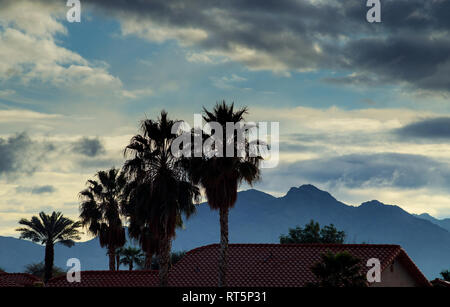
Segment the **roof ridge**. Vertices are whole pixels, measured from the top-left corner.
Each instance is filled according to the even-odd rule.
[[[19,276],[23,276],[40,281],[41,279],[31,274],[27,273],[16,272],[12,273],[5,272],[1,273],[0,272],[0,276],[4,275],[7,276],[5,275],[12,276],[10,275]]]
[[[406,258],[409,264],[410,265],[411,265],[414,272],[417,277],[423,282],[428,285],[430,285],[430,282],[422,272],[417,266],[413,260],[412,262],[412,260],[404,249],[400,247],[399,257],[400,256]]]
[[[334,246],[339,247],[343,246],[356,247],[390,247],[401,248],[401,246],[397,244],[350,244],[328,243],[291,243],[287,244],[273,243],[229,243],[229,247],[232,246],[265,246],[263,247],[272,246],[294,247],[297,246]],[[204,249],[219,246],[218,242],[217,243],[209,244],[198,247],[195,248],[186,252],[186,255]]]
[[[83,274],[87,274],[85,273],[92,274],[104,274],[102,275],[113,274],[115,275],[120,274],[126,274],[147,273],[154,274],[158,273],[158,270],[131,270],[133,271],[127,270],[117,270],[113,271],[109,270],[87,270],[83,271],[79,271]],[[53,281],[57,281],[62,279],[66,279],[66,274],[61,274],[61,275],[53,277],[47,282],[50,283]]]

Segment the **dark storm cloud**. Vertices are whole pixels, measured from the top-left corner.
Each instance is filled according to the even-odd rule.
[[[128,0],[90,0],[83,4],[83,8],[92,9],[101,14],[119,19],[123,23],[132,19],[138,25],[147,20],[156,26],[168,27],[172,29],[198,29],[208,33],[205,39],[191,42],[193,51],[209,51],[238,56],[236,46],[252,51],[254,55],[234,58],[252,69],[279,71],[286,70],[290,72],[317,69],[337,71],[349,75],[325,80],[336,84],[371,85],[398,83],[414,89],[437,91],[446,93],[450,91],[450,39],[446,33],[450,28],[450,0],[382,0],[382,23],[372,25],[366,21],[367,6],[365,0],[298,1],[294,0],[194,0],[190,1],[180,0]],[[13,1],[0,0],[0,7]],[[55,6],[61,5],[61,0],[53,0]],[[51,0],[41,1],[47,3]]]
[[[398,135],[409,138],[439,139],[450,139],[450,117],[443,117],[439,118],[435,118],[427,119],[409,124],[395,131]]]
[[[22,169],[22,163],[24,159],[24,153],[28,151],[31,143],[31,139],[24,133],[22,133],[10,137],[5,139],[0,138],[0,174],[4,174],[13,173],[21,169]]]
[[[81,159],[77,161],[76,162],[78,166],[82,169],[89,169],[96,170],[110,168],[114,167],[117,165],[122,165],[123,161],[119,159],[101,158],[88,158],[86,159]]]
[[[54,150],[53,144],[35,142],[25,133],[21,133],[5,138],[0,138],[0,178],[5,176],[12,177],[16,176],[20,173],[32,174],[36,169],[44,158],[46,157],[47,153]]]
[[[98,138],[92,138],[84,137],[74,143],[72,148],[73,152],[81,154],[90,157],[95,157],[105,152],[104,146]]]
[[[160,0],[148,1],[94,0],[87,3],[113,14],[121,19],[134,18],[141,20],[148,19],[159,25],[177,28],[191,28],[204,30],[209,34],[207,38],[197,43],[196,47],[208,50],[234,52],[233,46],[237,45],[262,52],[269,57],[239,59],[248,67],[258,69],[269,69],[271,63],[281,63],[291,71],[313,68],[340,70],[358,73],[356,76],[330,79],[329,82],[370,85],[377,83],[402,82],[419,89],[450,91],[450,40],[447,35],[441,34],[450,29],[450,19],[448,15],[450,8],[450,0],[431,1],[415,0],[382,0],[382,24],[369,24],[365,18],[368,9],[364,0],[330,1],[326,3],[313,4],[309,1],[272,0],[268,1],[246,0],[216,1],[206,0],[188,1],[170,1]],[[320,46],[321,52],[317,52],[316,46]]]
[[[382,153],[378,154],[356,154],[308,160],[285,164],[274,170],[267,170],[271,177],[278,176],[285,181],[300,182],[309,182],[320,183],[351,188],[362,188],[391,187],[407,189],[412,189],[425,187],[438,188],[444,188],[450,185],[450,169],[448,165],[427,157],[419,155],[388,153]]]
[[[17,193],[29,193],[38,195],[43,194],[47,194],[54,193],[56,190],[54,186],[50,185],[44,185],[40,186],[28,187],[21,186],[17,187],[16,190]]]

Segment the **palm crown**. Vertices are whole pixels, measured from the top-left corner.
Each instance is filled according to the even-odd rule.
[[[182,215],[188,217],[196,211],[194,203],[198,201],[200,194],[198,188],[189,182],[185,171],[178,162],[179,158],[175,157],[171,151],[172,143],[178,135],[172,132],[172,128],[177,122],[169,119],[166,112],[162,111],[160,117],[155,121],[149,119],[142,122],[141,127],[142,134],[134,136],[125,150],[125,154],[131,157],[126,161],[123,168],[128,177],[127,198],[125,209],[130,221],[130,236],[139,239],[142,247],[148,257],[158,249],[163,263],[161,266],[162,278],[166,278],[165,272],[168,264],[166,258],[170,256],[170,241],[174,237],[176,227],[182,225]],[[162,284],[167,281],[161,280]]]
[[[89,232],[94,235],[99,237],[100,245],[108,248],[110,256],[110,269],[114,271],[115,267],[114,262],[115,249],[124,245],[126,240],[124,227],[123,227],[120,214],[120,205],[122,198],[123,192],[126,182],[124,175],[116,169],[113,168],[108,171],[99,171],[96,175],[99,181],[93,180],[87,180],[88,187],[79,193],[82,200],[80,207],[80,216],[83,226],[88,228]]]
[[[22,219],[18,223],[27,227],[15,229],[21,233],[20,238],[25,239],[29,239],[36,243],[47,244],[54,244],[59,243],[69,247],[74,246],[74,240],[77,240],[81,239],[78,229],[82,224],[79,222],[75,222],[70,219],[63,216],[61,212],[54,212],[50,215],[45,214],[44,212],[40,212],[38,217],[34,216],[30,219],[32,220]]]
[[[216,209],[233,207],[237,198],[237,189],[241,182],[244,181],[251,185],[260,178],[260,171],[259,166],[262,156],[249,156],[249,142],[247,138],[244,138],[244,146],[245,156],[241,156],[237,155],[237,151],[240,145],[237,143],[236,130],[233,135],[233,139],[228,139],[225,133],[223,135],[223,142],[224,146],[231,143],[235,153],[234,157],[218,157],[214,156],[209,158],[204,155],[200,157],[184,158],[183,165],[188,171],[190,177],[194,183],[204,187],[208,202],[211,208]],[[244,121],[244,115],[248,112],[245,107],[235,111],[234,104],[228,105],[224,101],[215,105],[212,113],[204,108],[204,114],[203,119],[207,122],[216,122],[220,124],[225,132],[227,123],[239,123]]]
[[[181,163],[188,173],[190,178],[195,185],[199,185],[203,187],[205,191],[209,206],[213,209],[219,209],[221,238],[220,239],[219,268],[219,286],[224,286],[226,282],[228,239],[228,219],[229,209],[234,206],[237,199],[237,191],[240,184],[244,181],[251,185],[252,183],[260,178],[260,171],[259,164],[263,157],[256,155],[250,155],[250,147],[251,143],[245,133],[245,129],[238,131],[237,129],[231,134],[227,131],[227,123],[235,124],[244,124],[244,114],[248,113],[245,107],[235,111],[234,104],[228,105],[224,101],[221,103],[217,103],[211,113],[204,108],[204,114],[203,119],[208,123],[214,122],[219,124],[223,131],[228,132],[222,134],[222,140],[217,140],[222,143],[222,147],[228,147],[233,149],[233,155],[217,156],[213,155],[209,156],[205,153],[199,157],[196,156],[195,148],[191,148],[195,153],[189,157],[183,158]],[[211,136],[201,131],[202,138]],[[238,150],[244,150],[244,155],[238,154]],[[195,138],[198,133],[194,128],[193,133]],[[239,144],[239,135],[243,141],[243,144]],[[260,143],[257,139],[254,143],[258,144]]]
[[[53,212],[50,216],[41,211],[38,216],[40,217],[34,216],[30,219],[32,220],[22,219],[18,223],[26,227],[15,229],[21,233],[20,238],[32,240],[34,242],[45,244],[45,260],[44,269],[45,267],[44,281],[47,282],[52,276],[54,256],[54,245],[59,243],[69,247],[74,246],[74,240],[79,240],[81,233],[77,230],[81,226],[81,222],[75,222],[63,216],[61,212]]]

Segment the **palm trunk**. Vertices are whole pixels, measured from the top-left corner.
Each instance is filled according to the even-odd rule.
[[[133,262],[130,262],[129,267],[129,271],[132,271],[133,269]]]
[[[166,236],[165,236],[161,242],[160,250],[159,255],[160,253],[159,262],[160,260],[159,267],[159,272],[160,286],[164,287],[168,285],[168,277],[170,260],[171,240],[171,239]]]
[[[111,271],[115,271],[116,267],[115,266],[115,249],[113,248],[109,248],[108,252],[109,260],[109,270]]]
[[[145,270],[149,270],[151,269],[152,259],[152,255],[151,255],[148,253],[146,253],[145,258],[144,268]]]
[[[219,274],[218,287],[222,287],[226,285],[226,276],[228,256],[228,219],[229,207],[220,208],[220,224],[221,238],[220,243],[219,266]]]
[[[120,269],[120,255],[118,254],[116,254],[116,260],[115,258],[116,264],[116,270],[119,271]]]
[[[50,278],[51,280],[53,267],[54,255],[54,247],[53,243],[47,243],[45,249],[45,264],[44,283],[47,283]]]

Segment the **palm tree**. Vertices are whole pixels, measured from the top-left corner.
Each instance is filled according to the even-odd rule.
[[[115,250],[124,245],[126,241],[125,234],[125,230],[122,224],[120,212],[120,206],[123,190],[126,184],[126,180],[124,174],[119,172],[119,170],[113,168],[107,171],[99,171],[96,175],[99,181],[93,180],[88,180],[86,189],[80,192],[81,203],[80,208],[80,216],[83,227],[87,227],[89,232],[93,235],[99,237],[101,247],[106,247],[108,251],[109,261],[109,268],[112,272],[116,269],[115,264]]]
[[[315,264],[311,269],[318,280],[318,282],[309,284],[306,286],[315,287],[363,287],[367,286],[366,280],[361,265],[361,260],[353,256],[349,253],[345,251],[334,254],[329,251],[321,255],[321,261]]]
[[[39,262],[41,263],[32,263],[25,266],[25,270],[24,273],[27,273],[35,276],[42,279],[45,277],[45,266],[44,262]],[[64,270],[56,266],[53,266],[52,271],[52,277],[56,277],[65,274]]]
[[[40,217],[34,216],[30,219],[32,220],[22,219],[18,223],[26,227],[17,228],[16,231],[20,232],[20,238],[29,239],[34,242],[40,243],[45,245],[45,267],[44,282],[46,282],[52,277],[52,273],[54,257],[54,245],[59,243],[69,247],[74,246],[74,240],[79,240],[82,233],[77,229],[81,227],[81,222],[75,222],[68,218],[64,217],[61,212],[53,212],[50,216],[41,211],[38,216]]]
[[[133,264],[135,264],[139,266],[141,266],[144,261],[143,259],[144,255],[140,249],[129,246],[130,247],[124,248],[120,248],[117,253],[118,256],[119,254],[119,263],[122,264],[127,265],[129,266],[129,270],[132,271],[133,269]]]
[[[131,157],[125,162],[124,169],[128,177],[129,186],[127,202],[128,206],[127,212],[130,219],[130,236],[139,238],[142,247],[148,259],[153,252],[158,251],[160,262],[159,278],[161,286],[166,286],[168,282],[168,274],[170,259],[171,242],[175,234],[175,229],[182,224],[182,214],[187,218],[195,212],[195,203],[199,201],[200,193],[197,187],[191,184],[184,169],[179,163],[179,159],[172,154],[171,149],[172,143],[178,135],[172,132],[172,127],[177,122],[169,119],[166,112],[162,111],[159,118],[155,121],[148,119],[143,121],[141,125],[141,134],[134,136],[125,150],[125,154]]]
[[[219,210],[220,216],[220,229],[221,233],[220,240],[219,273],[219,277],[218,286],[224,286],[226,279],[228,240],[228,221],[229,209],[233,207],[237,199],[237,191],[240,184],[244,181],[251,185],[260,178],[260,170],[259,166],[262,156],[253,157],[249,155],[249,143],[248,139],[244,134],[245,147],[244,145],[245,153],[244,157],[240,157],[237,153],[238,148],[242,148],[238,142],[237,132],[235,131],[232,139],[227,138],[227,134],[224,131],[222,144],[229,146],[233,146],[235,153],[233,157],[224,156],[222,157],[216,156],[208,157],[204,154],[200,157],[185,158],[183,164],[186,169],[193,183],[204,188],[209,206],[215,210]],[[208,123],[216,122],[222,126],[222,130],[226,131],[226,124],[231,123],[235,124],[244,122],[244,114],[248,113],[246,107],[236,111],[234,110],[234,103],[228,106],[224,100],[222,103],[217,103],[211,113],[203,107],[204,114],[203,119]]]

